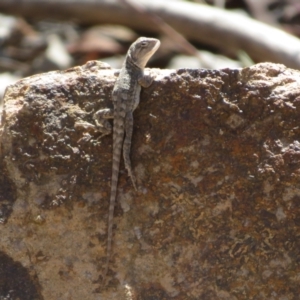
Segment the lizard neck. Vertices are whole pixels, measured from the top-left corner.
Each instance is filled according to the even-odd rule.
[[[133,69],[139,71],[139,70],[143,70],[143,68],[142,68],[135,63],[135,62],[129,54],[126,58],[124,63],[127,68]]]

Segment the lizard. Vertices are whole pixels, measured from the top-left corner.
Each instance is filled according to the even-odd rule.
[[[115,83],[112,94],[113,106],[113,115],[110,115],[109,110],[104,110],[95,116],[95,121],[101,117],[108,118],[112,117],[114,119],[113,123],[113,147],[111,187],[108,216],[107,243],[106,262],[103,277],[104,285],[111,257],[113,220],[114,210],[117,194],[118,181],[122,146],[123,148],[123,155],[125,167],[132,182],[134,188],[137,192],[136,180],[132,170],[130,156],[131,143],[133,128],[133,112],[139,104],[141,87],[148,87],[153,83],[153,78],[144,74],[144,68],[151,57],[160,46],[160,40],[153,38],[140,37],[130,46],[118,77]],[[103,128],[106,134],[111,128]],[[97,122],[99,126],[101,125]]]

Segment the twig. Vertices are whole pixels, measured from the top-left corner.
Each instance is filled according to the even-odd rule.
[[[133,9],[137,12],[155,25],[159,27],[160,31],[171,38],[172,40],[178,43],[177,47],[179,47],[187,54],[201,58],[201,56],[196,48],[185,39],[185,37],[169,25],[161,18],[157,15],[147,10],[139,3],[126,0],[118,0],[128,7],[129,7]]]
[[[204,5],[180,1],[140,0],[133,3],[140,3],[150,12],[155,14],[187,38],[221,49],[226,53],[235,55],[241,50],[245,51],[256,62],[266,61],[282,63],[289,67],[300,69],[300,43],[299,39],[285,32],[242,15],[224,10]],[[94,24],[105,23],[125,25],[135,29],[152,32],[161,32],[152,22],[146,22],[141,14],[132,14],[132,9],[120,4],[119,0],[87,0],[83,2],[74,0],[63,1],[59,0],[19,0],[16,6],[16,1],[8,0],[0,0],[0,12],[29,17],[33,19],[38,17],[68,20],[76,19],[80,24]]]

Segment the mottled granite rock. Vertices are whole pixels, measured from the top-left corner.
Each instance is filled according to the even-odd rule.
[[[154,70],[156,77],[154,84],[142,92],[142,100],[136,111],[132,153],[132,162],[141,192],[136,194],[122,164],[115,218],[113,256],[108,276],[110,281],[106,287],[101,287],[101,274],[105,260],[107,218],[110,188],[112,136],[101,138],[93,119],[93,113],[99,109],[111,105],[111,91],[116,77],[113,71],[94,61],[85,65],[62,72],[53,72],[26,78],[9,87],[6,92],[1,133],[2,174],[0,180],[1,251],[11,264],[17,263],[29,272],[26,281],[31,282],[33,296],[19,299],[223,299],[296,299],[299,295],[300,263],[300,73],[280,65],[266,63],[239,70]],[[0,273],[0,296],[5,296],[6,291],[1,282],[19,280],[17,271],[14,277]]]

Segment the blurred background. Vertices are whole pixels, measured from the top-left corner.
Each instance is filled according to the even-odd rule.
[[[300,34],[300,0],[196,0],[192,1],[178,0],[142,0],[138,1],[120,0],[62,0],[58,1],[48,0],[0,0],[0,97],[2,98],[6,87],[21,78],[48,71],[61,70],[85,63],[90,60],[100,60],[108,63],[114,68],[120,68],[127,50],[131,43],[140,36],[149,36],[161,39],[161,47],[147,66],[151,67],[177,69],[182,68],[208,68],[212,69],[245,67],[259,62],[268,61],[284,64],[295,69],[300,69],[299,49],[300,45],[298,38]]]

